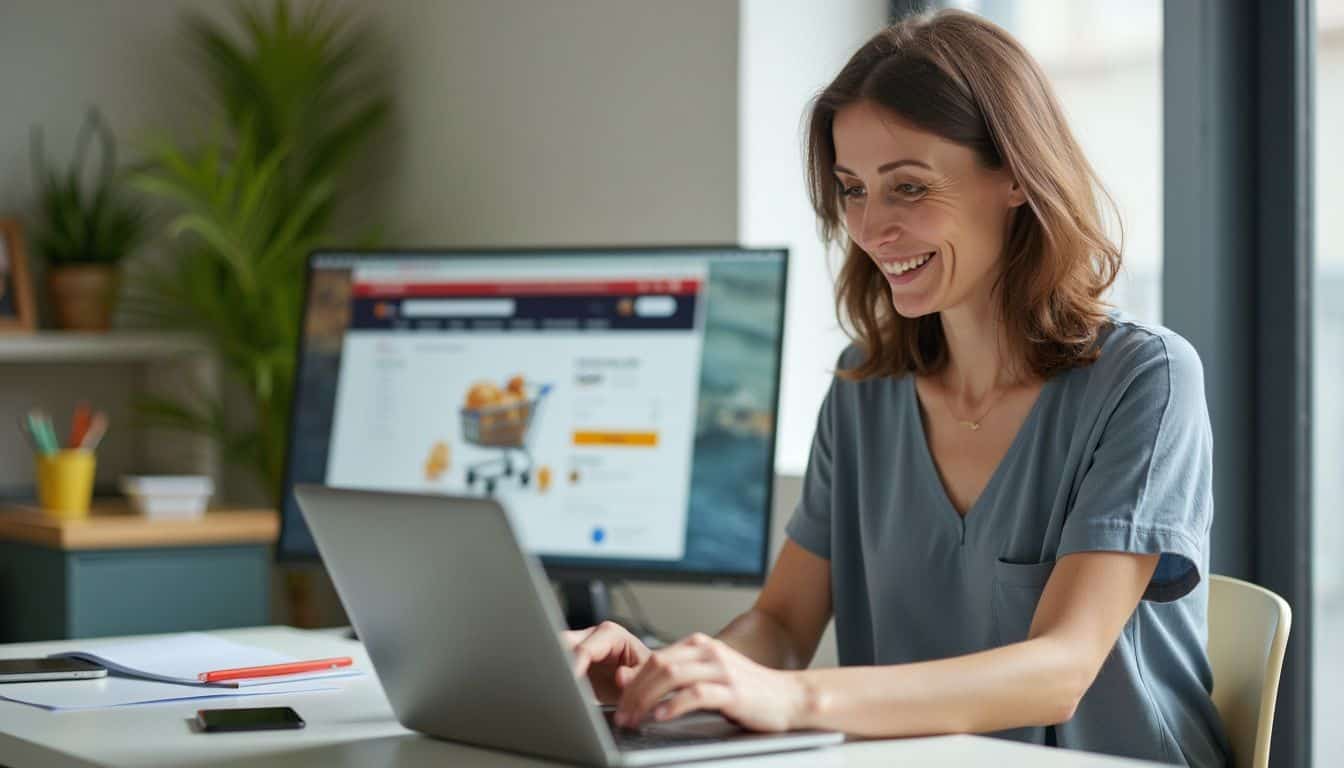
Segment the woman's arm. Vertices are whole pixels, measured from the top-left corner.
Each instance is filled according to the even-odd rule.
[[[1137,606],[1155,570],[1158,556],[1109,552],[1086,552],[1064,556],[1057,564],[1041,597],[1026,641],[964,656],[909,665],[813,670],[800,673],[805,693],[805,711],[795,726],[839,730],[858,735],[883,737],[961,732],[986,732],[1016,727],[1054,724],[1069,720]]]
[[[981,732],[1068,721],[1135,609],[1156,568],[1158,556],[1107,552],[1082,552],[1060,558],[1038,604],[1027,641],[964,656],[916,664],[794,671],[782,671],[758,664],[722,641],[696,635],[652,654],[645,663],[618,671],[616,683],[623,689],[616,715],[618,724],[635,724],[656,707],[655,718],[664,720],[697,709],[715,709],[753,729],[771,731],[804,728],[837,730],[860,736],[889,737],[959,732]]]
[[[752,608],[737,617],[718,633],[716,638],[759,664],[777,669],[804,669],[809,665],[832,613],[830,569],[829,560],[816,556],[788,538],[762,590]]]

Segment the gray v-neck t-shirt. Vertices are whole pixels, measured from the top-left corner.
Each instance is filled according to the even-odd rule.
[[[1052,727],[1020,728],[996,736],[1192,766],[1226,766],[1228,745],[1210,697],[1212,675],[1206,653],[1212,441],[1200,361],[1191,344],[1167,328],[1137,324],[1117,311],[1099,334],[1100,359],[1049,378],[1006,454],[964,519],[951,506],[929,450],[912,375],[851,382],[835,378],[822,406],[799,505],[787,526],[788,535],[802,547],[830,561],[839,662],[843,665],[903,664],[973,653],[1026,639],[1036,606],[1056,561],[1071,552],[1112,551],[1162,555],[1154,578],[1071,720]],[[854,367],[862,353],[853,346],[841,355],[839,368]]]

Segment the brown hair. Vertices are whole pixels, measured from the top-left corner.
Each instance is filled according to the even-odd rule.
[[[1043,72],[1027,51],[1003,29],[969,12],[946,10],[906,18],[876,34],[853,55],[834,80],[813,100],[808,118],[806,154],[809,193],[824,243],[849,244],[836,283],[837,317],[865,355],[860,365],[837,372],[846,379],[940,371],[947,364],[947,349],[937,313],[910,320],[894,312],[886,279],[863,251],[842,230],[841,186],[833,175],[835,152],[832,129],[836,112],[849,105],[865,101],[889,110],[918,128],[973,150],[982,164],[991,169],[1007,168],[1024,190],[1027,202],[1013,213],[995,286],[1006,327],[1028,369],[1040,377],[1096,361],[1095,339],[1106,318],[1106,303],[1100,298],[1120,270],[1121,249],[1104,234],[1097,193],[1115,208],[1072,134]]]

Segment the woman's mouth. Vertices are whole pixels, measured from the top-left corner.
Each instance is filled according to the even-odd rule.
[[[913,281],[918,275],[937,255],[937,251],[931,251],[908,259],[897,261],[885,261],[879,262],[879,266],[891,282],[900,284]]]

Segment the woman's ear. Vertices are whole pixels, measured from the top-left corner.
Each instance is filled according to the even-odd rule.
[[[1016,179],[1010,179],[1009,185],[1008,201],[1009,207],[1018,207],[1024,204],[1027,200],[1024,189]]]

